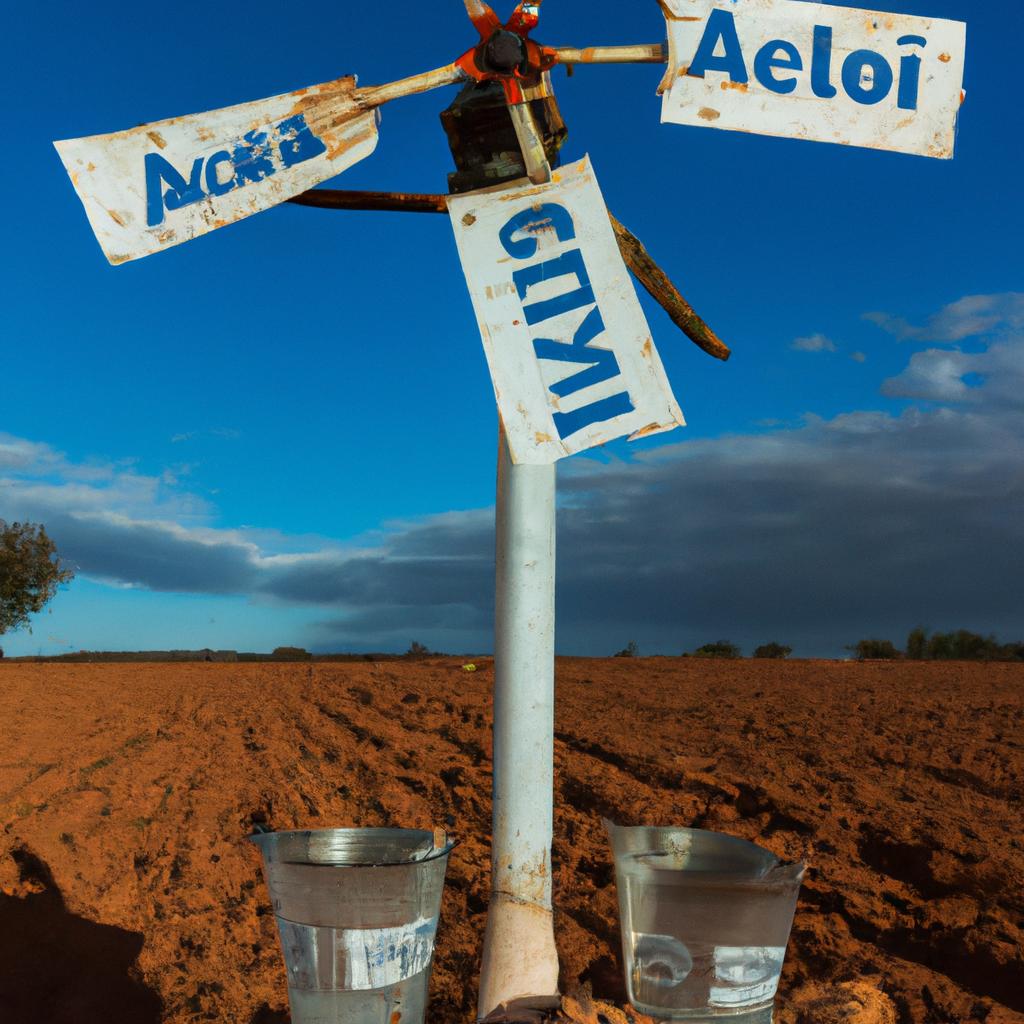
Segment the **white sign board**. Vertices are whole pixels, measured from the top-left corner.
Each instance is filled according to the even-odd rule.
[[[882,13],[793,0],[662,0],[669,22],[669,71],[663,84],[662,121],[889,150],[939,158],[952,158],[962,92],[967,25],[953,21]]]
[[[350,76],[290,93],[222,109],[152,123],[125,131],[54,143],[83,204],[91,226],[109,262],[117,264],[154,253],[273,206],[332,177],[373,152],[377,142],[377,111],[363,109],[354,97],[356,79]]]
[[[539,186],[526,182],[449,197],[448,204],[461,260],[479,323],[502,422],[514,463],[545,464],[623,436],[634,438],[684,425],[619,248],[589,159],[585,159],[553,172],[552,182]]]

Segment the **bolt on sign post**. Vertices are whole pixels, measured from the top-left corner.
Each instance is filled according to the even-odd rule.
[[[554,630],[555,470],[557,460],[616,438],[646,436],[684,423],[626,271],[627,267],[695,345],[723,361],[731,353],[683,298],[633,234],[607,212],[588,160],[551,171],[566,132],[551,91],[551,71],[557,64],[668,63],[661,85],[663,121],[947,157],[952,156],[964,64],[964,24],[785,0],[659,0],[668,22],[668,44],[548,48],[529,38],[539,21],[539,0],[521,0],[504,24],[483,0],[463,0],[480,41],[449,65],[387,85],[359,89],[353,76],[253,103],[56,144],[102,249],[113,264],[155,253],[287,200],[318,207],[449,213],[481,331],[502,424],[498,471],[493,879],[477,1013],[482,1018],[555,1003],[558,970],[551,911]],[[380,107],[391,100],[453,83],[466,86],[442,117],[458,171],[449,177],[452,195],[339,191],[313,188],[373,152]]]

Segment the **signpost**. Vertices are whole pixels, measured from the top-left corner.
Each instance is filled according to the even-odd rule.
[[[492,883],[478,1010],[480,1019],[556,1002],[558,969],[551,904],[554,654],[555,461],[617,437],[643,437],[684,423],[625,268],[629,268],[692,341],[719,359],[730,352],[697,316],[633,235],[607,212],[588,159],[551,172],[565,133],[551,90],[549,71],[559,63],[669,63],[662,85],[664,121],[871,147],[945,158],[952,156],[963,74],[965,30],[963,24],[786,0],[660,0],[668,22],[669,45],[552,49],[529,38],[538,23],[539,1],[521,0],[504,25],[482,0],[463,0],[481,40],[452,64],[388,85],[358,90],[352,77],[235,107],[56,144],[100,244],[112,264],[148,255],[289,199],[320,207],[450,213],[485,348],[501,418],[496,516],[495,724]],[[392,99],[459,82],[467,86],[443,118],[459,172],[450,177],[453,196],[308,190],[369,155],[376,145],[378,108]]]

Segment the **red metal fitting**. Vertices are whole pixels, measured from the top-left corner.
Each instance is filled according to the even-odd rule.
[[[523,0],[517,6],[506,25],[507,29],[525,38],[539,22],[539,0],[530,1]]]
[[[480,43],[463,55],[454,63],[475,81],[500,81],[509,104],[525,103],[523,88],[539,85],[540,76],[558,62],[557,52],[553,48],[542,46],[529,38],[529,34],[539,23],[539,0],[521,0],[506,23],[502,25],[497,15],[483,0],[466,0],[467,11],[480,36]],[[520,60],[513,66],[496,67],[493,61],[488,61],[488,45],[505,41],[498,38],[501,34],[518,36]]]

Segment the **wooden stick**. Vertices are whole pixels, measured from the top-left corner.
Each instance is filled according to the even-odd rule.
[[[688,338],[709,355],[724,361],[729,359],[731,351],[692,308],[660,267],[653,259],[638,238],[609,213],[610,219],[618,241],[620,250],[627,265],[648,292],[665,310],[676,325]]]
[[[465,72],[454,63],[440,68],[386,84],[355,89],[354,95],[361,108],[368,109],[379,106],[396,99],[417,94],[448,85],[461,83],[468,80]],[[554,48],[560,62],[567,65],[586,64],[643,63],[665,63],[667,59],[666,47],[661,44],[639,44],[622,46],[602,46],[583,48],[566,47]]]
[[[392,100],[425,92],[436,88],[467,81],[467,75],[453,63],[443,67],[383,85],[356,89],[354,95],[362,109],[377,107]]]
[[[447,213],[446,195],[440,194],[427,194],[395,192],[313,189],[293,197],[288,201],[301,205],[321,208],[351,210],[388,211],[425,213]]]
[[[354,95],[361,108],[368,109],[379,106],[396,99],[417,94],[448,85],[461,83],[468,80],[466,73],[453,63],[440,68],[386,84],[355,89]],[[667,59],[666,47],[661,44],[640,44],[621,46],[602,46],[583,48],[565,47],[555,48],[559,62],[568,65],[585,64],[634,63],[665,63]]]
[[[667,63],[666,47],[662,44],[639,44],[620,46],[600,46],[585,48],[561,47],[554,48],[560,62],[564,64],[661,63]]]
[[[609,213],[610,218],[624,261],[649,294],[659,303],[679,329],[696,345],[711,356],[724,361],[730,359],[731,351],[693,309],[635,235]],[[294,197],[288,201],[301,205],[330,209],[438,213],[447,213],[447,196],[443,194],[314,189]]]

